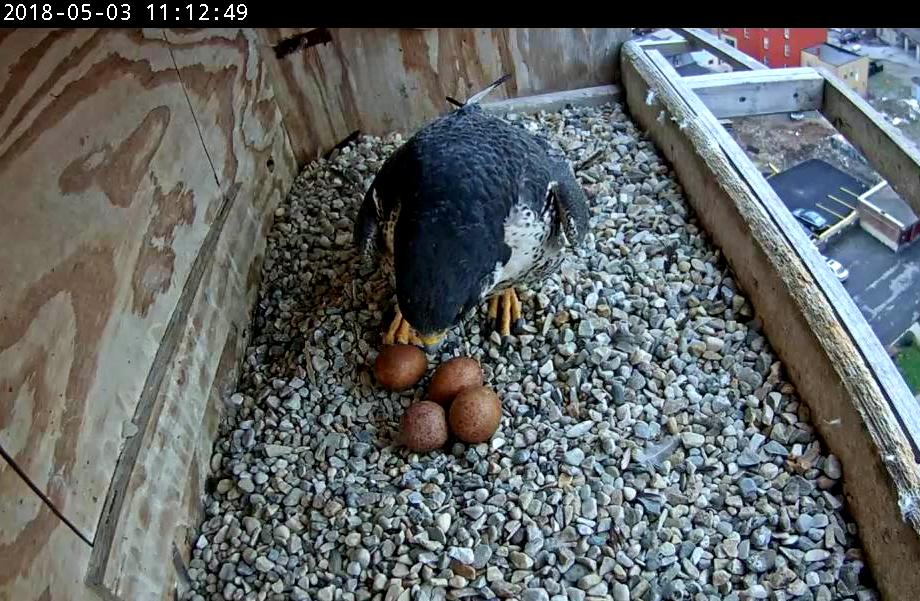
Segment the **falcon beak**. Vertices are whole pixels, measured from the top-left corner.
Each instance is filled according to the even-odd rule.
[[[447,331],[443,331],[428,335],[419,335],[420,340],[427,350],[431,351],[436,350],[444,339]]]

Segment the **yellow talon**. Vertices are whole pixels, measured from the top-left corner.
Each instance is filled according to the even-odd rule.
[[[421,339],[404,318],[397,306],[394,317],[383,337],[384,345],[403,344],[410,344],[418,346],[424,346],[432,342],[431,338]],[[444,338],[441,334],[437,339]]]
[[[394,318],[384,336],[384,345],[391,345],[395,343],[397,331],[403,322],[403,319],[400,311],[397,307]]]
[[[498,311],[499,296],[497,295],[491,297],[488,302],[488,318],[493,322],[497,319]]]
[[[496,295],[491,297],[488,302],[488,315],[490,322],[494,323],[499,333],[503,337],[507,337],[511,335],[512,326],[518,325],[522,316],[522,305],[514,289],[509,288]]]

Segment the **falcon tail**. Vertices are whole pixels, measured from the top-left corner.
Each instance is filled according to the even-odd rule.
[[[503,83],[512,77],[510,73],[504,75],[500,78],[491,84],[485,89],[477,93],[468,99],[463,105],[466,106],[478,103]]]

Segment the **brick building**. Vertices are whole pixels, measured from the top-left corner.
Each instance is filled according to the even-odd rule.
[[[823,43],[827,40],[827,28],[719,28],[719,37],[748,55],[770,67],[801,67],[801,50]]]
[[[802,66],[811,67],[823,67],[829,70],[839,77],[853,90],[862,97],[866,97],[868,92],[869,64],[869,57],[860,55],[844,48],[827,43],[823,43],[802,50]]]
[[[893,251],[898,252],[913,242],[920,238],[920,218],[902,198],[885,182],[881,182],[860,196],[857,209],[861,227],[867,232]]]

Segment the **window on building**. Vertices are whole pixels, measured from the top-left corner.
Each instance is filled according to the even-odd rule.
[[[748,28],[744,28],[743,31],[743,35],[745,39],[749,39],[750,37],[750,32]]]
[[[855,81],[859,81],[859,75],[858,71],[854,71],[853,73],[853,77]]]
[[[769,49],[769,38],[765,37],[763,39],[763,48],[766,49],[764,50]]]
[[[788,43],[787,43],[785,44],[784,45],[784,56],[786,57],[790,57],[791,52],[790,51],[790,47]]]
[[[790,39],[790,28],[784,28],[784,35],[785,39]]]

